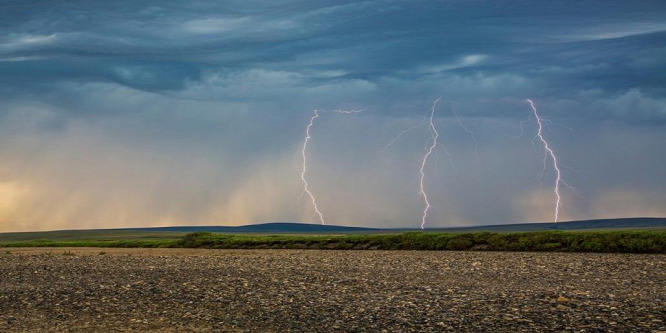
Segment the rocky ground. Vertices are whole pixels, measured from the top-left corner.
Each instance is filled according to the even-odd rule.
[[[0,332],[105,332],[128,331],[193,332],[538,332],[548,331],[595,332],[666,332],[666,255],[468,252],[240,250],[132,249],[60,249],[0,249]]]

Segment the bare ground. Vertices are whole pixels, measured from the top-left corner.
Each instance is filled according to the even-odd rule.
[[[0,332],[109,332],[120,331],[191,332],[536,332],[550,331],[593,332],[666,332],[666,255],[540,253],[371,251],[122,249],[59,249],[2,249],[0,253]]]

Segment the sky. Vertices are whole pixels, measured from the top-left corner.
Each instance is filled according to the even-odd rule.
[[[307,148],[307,181],[328,224],[376,227],[419,227],[424,204],[419,192],[419,169],[430,135],[426,126],[414,128],[386,147],[403,130],[421,122],[439,97],[433,121],[440,135],[438,145],[424,169],[426,190],[431,204],[426,226],[433,227],[554,221],[554,170],[550,164],[542,171],[543,146],[535,138],[537,127],[526,98],[532,99],[544,119],[544,134],[558,157],[564,180],[560,220],[666,215],[666,9],[665,1],[399,1],[395,0],[359,1],[51,1],[5,0],[0,9],[0,231],[17,231],[181,225],[238,225],[278,221],[320,223],[307,196],[302,196],[301,153],[306,127],[314,110],[366,110],[358,114],[321,113],[313,125]]]

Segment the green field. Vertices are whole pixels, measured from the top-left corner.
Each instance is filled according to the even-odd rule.
[[[495,233],[487,232],[461,233],[410,232],[393,234],[307,235],[226,234],[203,232],[198,232],[186,234],[169,232],[163,233],[112,233],[105,236],[103,232],[93,231],[88,234],[78,234],[76,239],[63,234],[56,238],[23,240],[9,237],[0,238],[0,247],[135,247],[245,249],[332,249],[355,250],[466,250],[489,251],[539,251],[584,252],[657,253],[666,253],[666,230],[645,230],[635,231],[622,230],[618,231],[550,231]]]

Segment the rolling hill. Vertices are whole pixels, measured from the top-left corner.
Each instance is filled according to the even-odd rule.
[[[137,228],[74,230],[0,233],[0,242],[36,240],[98,240],[151,239],[178,238],[187,233],[202,231],[219,233],[240,234],[355,234],[390,233],[413,231],[420,231],[420,229],[410,228],[370,228],[346,226],[280,222],[236,226],[180,226]],[[494,232],[537,231],[560,230],[589,230],[612,229],[666,229],[666,218],[620,218],[616,219],[604,219],[549,223],[520,223],[496,225],[429,228],[425,232],[479,232],[483,231]]]

